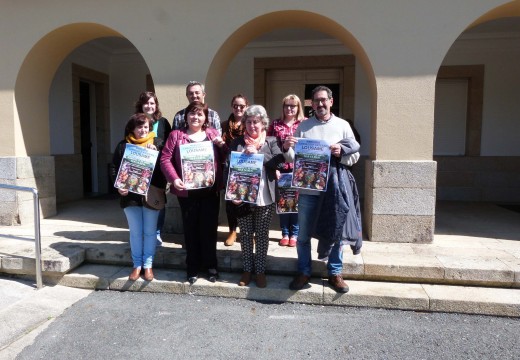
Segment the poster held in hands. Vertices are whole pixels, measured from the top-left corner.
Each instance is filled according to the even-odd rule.
[[[211,187],[215,182],[214,154],[213,147],[213,143],[210,141],[203,141],[201,142],[184,144],[179,146],[182,166],[182,172],[183,182],[187,190]]]
[[[225,194],[225,200],[240,200],[249,203],[256,203],[262,174],[264,154],[247,154],[239,152],[231,152],[230,157],[230,163],[229,172]]]
[[[298,188],[320,191],[326,191],[331,152],[328,144],[323,140],[318,140],[303,138],[298,138],[298,142],[294,146],[295,156],[293,172],[292,186]]]
[[[148,190],[159,152],[148,148],[131,144],[126,144],[124,153],[114,186],[116,188],[121,189],[125,189],[131,192],[142,195],[146,194]]]
[[[298,202],[299,192],[297,188],[291,187],[292,179],[292,173],[282,173],[277,181],[277,195],[276,210],[277,214],[296,213],[298,212]]]

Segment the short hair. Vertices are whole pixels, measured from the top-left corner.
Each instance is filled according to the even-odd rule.
[[[321,85],[320,85],[316,87],[312,90],[312,98],[314,101],[314,97],[315,93],[322,91],[326,91],[327,93],[328,99],[332,99],[332,92],[328,87]]]
[[[198,81],[189,81],[186,87],[186,97],[188,94],[189,87],[190,88],[197,85],[201,87],[202,92],[205,93],[205,88],[204,84]]]
[[[125,137],[132,133],[135,129],[135,128],[144,124],[148,122],[150,131],[152,131],[153,125],[153,120],[149,118],[148,117],[145,113],[140,112],[140,113],[133,114],[128,121],[125,127]]]
[[[287,100],[293,100],[297,102],[297,107],[298,109],[296,114],[296,118],[297,120],[301,120],[305,118],[305,117],[301,101],[299,97],[294,94],[290,94],[283,98],[282,103],[282,111],[281,120],[284,121],[285,119],[284,105]]]
[[[261,119],[263,126],[264,124],[265,129],[267,129],[269,124],[269,118],[266,111],[264,107],[260,105],[251,105],[245,109],[244,115],[241,121],[245,126],[245,123],[249,117],[254,117],[259,116]]]
[[[245,99],[244,100],[246,104],[246,107],[249,106],[249,101],[246,96],[239,93],[235,95],[234,95],[231,100],[231,106],[233,106],[234,101],[239,98]]]
[[[198,111],[202,110],[205,116],[205,120],[203,125],[202,126],[202,130],[205,130],[209,125],[209,112],[207,104],[201,103],[200,104],[196,103],[190,103],[185,109],[184,114],[185,128],[188,129],[189,127],[188,119],[187,118],[189,113],[193,111]]]
[[[155,121],[156,121],[162,117],[162,114],[160,110],[159,103],[159,102],[155,93],[150,91],[145,91],[147,92],[142,92],[139,96],[138,100],[135,103],[135,110],[134,112],[135,114],[144,112],[143,111],[143,105],[148,102],[150,98],[154,99],[156,105],[156,109],[152,116],[154,120]]]

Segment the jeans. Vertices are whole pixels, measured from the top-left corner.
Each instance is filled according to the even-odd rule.
[[[287,236],[298,237],[299,232],[298,215],[297,213],[291,213],[287,214],[279,214],[280,227],[281,227],[282,236]]]
[[[161,237],[161,232],[165,222],[165,218],[166,208],[162,208],[164,209],[159,210],[157,225],[156,233],[158,241]]]
[[[149,209],[143,206],[130,206],[123,209],[129,225],[131,254],[134,268],[142,267],[151,269],[156,248],[156,238],[157,222],[159,214],[159,210],[155,210]]]
[[[311,239],[314,221],[318,215],[316,212],[319,200],[319,196],[300,194],[298,205],[298,212],[299,234],[297,243],[298,265],[298,272],[307,276],[311,276]],[[334,245],[328,259],[327,267],[329,276],[341,274],[343,265],[343,247],[339,239]]]

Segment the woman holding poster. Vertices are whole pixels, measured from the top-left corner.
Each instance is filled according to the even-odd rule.
[[[185,110],[185,128],[171,132],[164,146],[160,162],[162,170],[166,178],[171,184],[170,191],[177,196],[182,214],[186,252],[187,279],[190,284],[196,283],[200,269],[207,271],[209,281],[214,282],[218,279],[216,246],[219,209],[219,192],[222,188],[222,170],[221,165],[225,159],[227,152],[227,148],[218,131],[209,127],[208,108],[206,104],[191,103]]]
[[[130,171],[130,165],[121,166],[127,145],[131,144],[154,150],[159,150],[160,145],[152,130],[153,122],[143,113],[133,114],[125,127],[125,139],[120,142],[115,149],[111,166],[111,179],[131,177],[135,178],[135,185],[130,181],[128,185],[118,189],[121,207],[123,208],[129,225],[131,254],[133,263],[133,269],[128,279],[132,281],[138,280],[144,268],[144,280],[151,281],[154,277],[152,266],[156,248],[156,232],[159,210],[152,208],[146,204],[143,188],[149,188],[147,183],[149,176],[149,169],[147,174],[138,173]],[[166,188],[166,181],[159,167],[158,158],[154,168],[150,183],[161,189]],[[137,166],[133,166],[134,171]]]
[[[160,146],[162,147],[172,129],[168,120],[162,116],[162,113],[160,109],[158,99],[155,93],[150,91],[145,91],[140,94],[135,104],[135,113],[145,113],[152,121],[153,127],[153,131],[160,142]],[[161,246],[162,244],[161,232],[165,221],[165,207],[159,213],[157,228],[157,246]],[[151,127],[150,131],[152,131]]]
[[[280,149],[287,137],[292,136],[299,125],[305,118],[302,105],[298,96],[293,94],[288,94],[282,101],[282,114],[280,119],[274,120],[267,131],[267,135],[272,136],[276,136],[279,142]],[[295,247],[297,242],[299,228],[298,221],[298,215],[295,211],[290,213],[279,214],[279,218],[282,235],[279,245],[284,246]],[[293,173],[293,163],[284,163],[279,170],[282,173]]]
[[[276,170],[286,161],[292,161],[292,149],[285,154],[281,150],[275,137],[265,136],[269,121],[266,111],[261,105],[252,105],[246,109],[242,122],[245,130],[244,134],[233,141],[230,150],[247,154],[263,154],[263,167],[259,187],[257,192],[255,205],[251,206],[251,212],[244,216],[238,218],[238,222],[243,264],[243,273],[239,282],[239,286],[247,286],[250,282],[254,271],[256,275],[256,286],[263,289],[267,284],[265,273],[267,255],[269,243],[269,228],[275,207],[275,190]],[[243,200],[232,200],[237,206]]]

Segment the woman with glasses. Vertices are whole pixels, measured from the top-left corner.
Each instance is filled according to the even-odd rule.
[[[232,141],[230,150],[251,154],[264,154],[263,167],[256,202],[251,208],[251,213],[238,218],[238,225],[240,229],[240,238],[243,266],[243,273],[239,282],[239,286],[245,286],[249,284],[252,278],[252,274],[256,272],[256,286],[263,289],[267,284],[265,273],[267,253],[269,242],[269,229],[275,206],[275,189],[276,171],[283,162],[293,160],[294,153],[291,147],[288,152],[283,153],[275,137],[266,136],[266,130],[269,124],[269,120],[265,108],[259,105],[252,105],[246,109],[242,121],[244,128],[244,134]],[[232,200],[237,205],[241,204],[242,200]]]
[[[236,94],[231,101],[231,107],[232,111],[227,121],[222,124],[222,137],[228,147],[230,146],[232,141],[243,134],[242,118],[243,118],[245,110],[249,103],[248,99],[243,94]],[[236,230],[237,228],[237,219],[232,207],[233,205],[226,201],[226,211],[229,229],[229,234],[227,238],[224,242],[225,246],[232,246],[236,240],[237,236]]]
[[[293,94],[288,94],[282,101],[282,111],[281,118],[273,121],[267,132],[267,136],[275,136],[278,140],[279,147],[282,148],[282,145],[286,138],[292,136],[299,125],[305,119],[302,105],[298,96]],[[282,237],[278,245],[283,246],[296,247],[299,229],[298,218],[298,213],[279,214],[279,220],[282,233]],[[291,173],[293,170],[293,163],[283,163],[278,170],[282,173]]]

